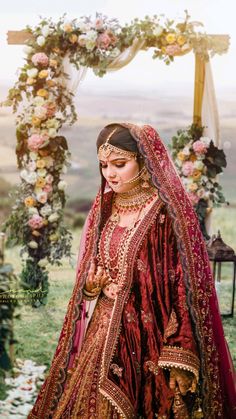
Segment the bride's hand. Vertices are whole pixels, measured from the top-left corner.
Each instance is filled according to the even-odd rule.
[[[169,384],[170,388],[174,391],[176,389],[177,385],[179,389],[181,394],[185,396],[188,391],[194,392],[196,391],[196,387],[197,383],[196,379],[193,373],[190,372],[179,368],[172,368],[170,372],[170,377]]]
[[[90,265],[90,267],[88,273],[87,280],[86,278],[85,288],[88,292],[92,292],[96,287],[96,281],[95,276],[96,268],[96,264],[95,260],[93,260]]]
[[[92,261],[88,272],[88,276],[86,281],[85,288],[88,292],[98,292],[105,286],[106,286],[109,281],[109,279],[103,268],[100,265],[96,270],[96,262]]]

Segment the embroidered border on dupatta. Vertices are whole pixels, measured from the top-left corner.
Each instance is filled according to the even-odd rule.
[[[28,419],[47,419],[52,418],[57,405],[63,391],[63,384],[66,378],[66,370],[69,360],[70,354],[72,347],[75,330],[76,321],[80,318],[80,305],[82,301],[82,289],[90,263],[95,251],[97,241],[98,229],[93,227],[99,225],[100,219],[101,191],[99,191],[95,199],[93,206],[90,211],[88,218],[88,228],[86,236],[86,246],[83,257],[81,261],[80,268],[77,274],[76,282],[68,306],[67,311],[60,336],[58,345],[49,371],[46,379],[39,393],[38,399],[33,409],[28,416]]]
[[[99,389],[102,395],[107,398],[119,413],[123,419],[128,419],[135,418],[136,416],[131,402],[118,386],[108,378],[109,368],[117,345],[120,332],[120,326],[124,305],[127,302],[131,287],[133,275],[132,274],[135,261],[138,250],[143,240],[149,229],[155,221],[156,218],[164,202],[156,200],[145,216],[136,230],[131,239],[128,254],[126,258],[126,269],[124,273],[126,280],[122,290],[118,294],[115,304],[113,308],[112,316],[105,344],[102,361],[102,366],[100,378]]]
[[[193,353],[189,350],[180,347],[172,346],[164,346],[159,357],[158,362],[158,366],[165,369],[166,368],[168,369],[174,367],[180,368],[191,372],[195,375],[197,382],[199,377],[199,369],[200,363],[198,357]]]
[[[130,124],[120,124],[129,128],[132,135],[137,141],[138,147],[145,160],[145,163],[151,175],[154,185],[158,188],[161,199],[166,203],[168,211],[173,221],[173,226],[177,240],[186,285],[187,299],[188,306],[195,330],[194,329],[200,355],[202,388],[203,406],[204,412],[207,418],[223,417],[222,407],[221,392],[219,381],[218,353],[214,344],[214,338],[213,331],[211,326],[212,322],[209,311],[207,302],[212,295],[212,291],[214,288],[213,278],[209,266],[204,265],[204,261],[208,260],[207,252],[194,211],[184,190],[180,180],[171,160],[168,156],[168,152],[156,131],[151,127],[147,125],[140,127]],[[173,189],[173,182],[174,181],[175,186]]]

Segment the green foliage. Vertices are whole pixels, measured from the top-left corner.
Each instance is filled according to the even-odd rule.
[[[47,295],[49,286],[48,279],[48,274],[45,268],[41,268],[37,265],[36,265],[34,260],[28,259],[20,275],[21,283],[23,289],[29,291],[28,297],[33,307],[37,307],[41,304],[46,304],[47,300]],[[33,292],[36,291],[36,293]]]
[[[18,302],[12,296],[11,292],[12,290],[16,291],[18,287],[18,282],[16,276],[14,275],[12,265],[8,264],[0,265],[0,370],[9,370],[11,367],[11,362],[7,350],[8,345],[10,345],[16,342],[14,338],[13,329],[13,322],[15,309],[18,305]]]

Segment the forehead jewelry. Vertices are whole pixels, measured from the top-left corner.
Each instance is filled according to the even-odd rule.
[[[114,152],[121,155],[126,157],[126,158],[130,159],[137,156],[137,154],[138,153],[134,152],[123,150],[117,147],[110,144],[109,141],[110,139],[117,129],[116,127],[108,136],[104,144],[102,144],[99,148],[98,152],[98,156],[99,160],[106,160],[112,152]]]

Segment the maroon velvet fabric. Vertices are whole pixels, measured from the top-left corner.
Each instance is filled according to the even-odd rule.
[[[168,215],[164,206],[148,232],[137,255],[133,278],[133,282],[129,299],[125,305],[122,317],[122,325],[117,347],[113,360],[124,372],[120,378],[110,372],[109,378],[116,383],[129,398],[135,409],[136,414],[146,418],[152,419],[160,415],[166,415],[167,419],[173,415],[172,408],[174,394],[169,387],[169,374],[160,367],[156,376],[148,367],[149,360],[157,366],[160,353],[164,345],[172,345],[190,350],[198,356],[192,329],[193,329],[186,303],[186,293],[178,251],[170,217]],[[177,325],[165,340],[164,335],[173,309],[177,318]]]

